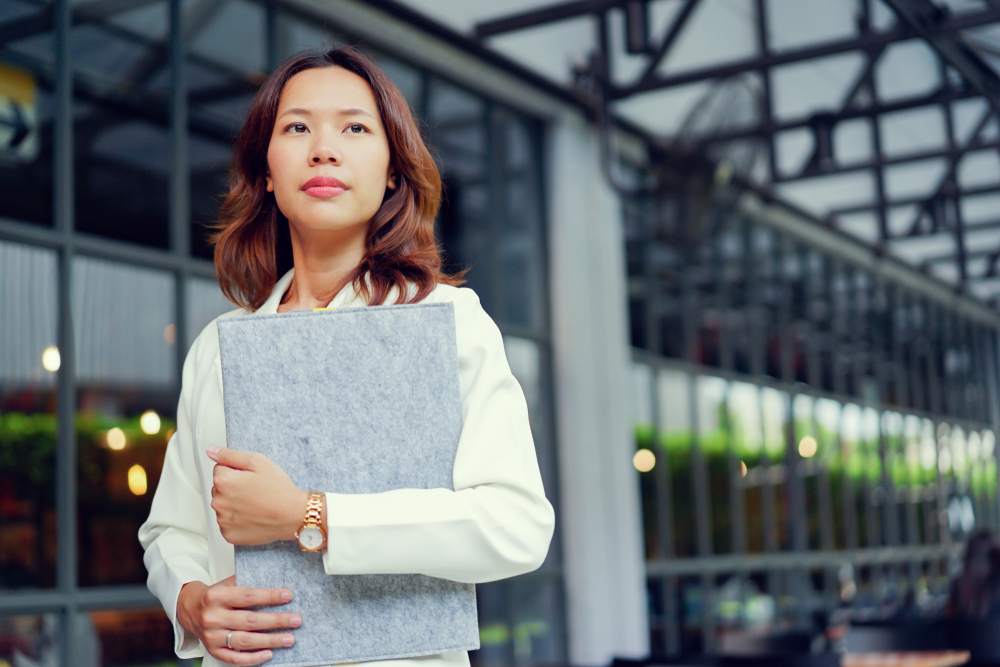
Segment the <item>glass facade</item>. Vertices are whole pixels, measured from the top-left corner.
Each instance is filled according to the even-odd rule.
[[[173,660],[171,626],[144,586],[146,574],[136,534],[149,509],[176,414],[180,370],[191,341],[215,316],[232,309],[216,284],[207,237],[227,185],[232,141],[265,74],[292,52],[358,40],[331,31],[324,20],[276,2],[225,0],[221,2],[59,3],[13,0],[0,5],[0,662],[47,661],[71,648],[81,664],[152,664]],[[546,489],[555,504],[556,478],[542,191],[542,122],[385,53],[369,51],[409,99],[438,161],[446,191],[437,229],[448,267],[469,269],[468,281],[501,329],[512,370],[524,389]],[[483,648],[472,656],[473,664],[499,666],[566,662],[560,548],[555,542],[542,569],[525,577],[478,586]]]
[[[790,214],[775,207],[762,213],[719,185],[709,195],[690,186],[660,197],[634,197],[625,201],[636,395],[635,437],[641,473],[653,653],[716,650],[731,632],[768,627],[808,627],[816,616],[847,608],[857,619],[894,612],[928,616],[942,611],[963,541],[976,527],[1000,527],[997,493],[997,319],[987,308],[937,287],[930,281],[829,243],[808,245],[789,230],[766,220]]]

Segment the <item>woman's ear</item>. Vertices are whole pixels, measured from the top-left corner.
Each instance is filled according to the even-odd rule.
[[[397,188],[396,174],[395,170],[390,167],[387,178],[387,188],[393,190]]]
[[[266,174],[266,192],[274,192],[273,182],[269,170]]]

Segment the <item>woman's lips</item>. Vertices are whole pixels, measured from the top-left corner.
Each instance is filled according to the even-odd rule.
[[[332,177],[321,177],[315,177],[306,182],[301,188],[305,193],[318,198],[329,198],[340,194],[347,190],[347,186],[337,179]]]

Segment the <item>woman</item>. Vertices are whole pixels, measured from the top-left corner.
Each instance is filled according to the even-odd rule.
[[[235,147],[231,185],[215,238],[215,260],[222,290],[240,308],[224,318],[325,307],[352,307],[390,303],[450,302],[454,305],[463,427],[454,467],[454,491],[404,489],[378,494],[310,494],[311,489],[298,489],[276,463],[262,456],[226,450],[217,326],[212,322],[196,339],[185,362],[175,435],[171,438],[149,518],[139,531],[151,588],[174,623],[177,655],[183,658],[205,656],[205,664],[258,665],[295,641],[290,630],[310,620],[291,614],[253,612],[246,608],[290,601],[291,590],[236,588],[233,544],[249,545],[294,539],[307,520],[307,507],[321,506],[323,566],[328,574],[414,573],[474,584],[535,570],[544,560],[553,531],[553,510],[544,495],[528,423],[525,399],[507,364],[500,333],[471,290],[457,287],[458,278],[442,274],[432,224],[440,203],[440,178],[402,95],[376,66],[352,48],[292,57],[261,85]],[[421,658],[421,664],[468,665],[465,651]]]

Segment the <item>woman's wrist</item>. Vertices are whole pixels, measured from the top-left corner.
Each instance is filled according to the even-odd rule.
[[[296,540],[296,535],[304,523],[309,497],[309,491],[297,489],[292,501],[288,503],[289,509],[287,513],[286,525],[290,527],[290,531],[285,532],[290,536],[285,539]]]
[[[200,606],[200,601],[201,597],[208,586],[202,582],[198,581],[192,581],[183,585],[178,595],[176,613],[177,620],[183,628],[197,635],[195,619],[197,616],[196,607]]]

